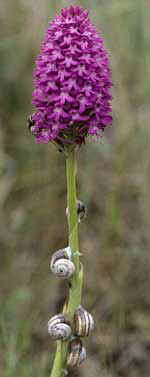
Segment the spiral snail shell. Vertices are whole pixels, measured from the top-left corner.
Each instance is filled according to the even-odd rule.
[[[68,350],[67,365],[71,367],[79,366],[86,358],[86,349],[83,347],[82,342],[80,339],[76,338],[72,340],[71,340],[68,347],[69,347]]]
[[[91,314],[86,311],[81,305],[79,305],[74,314],[74,325],[75,329],[74,331],[75,335],[81,337],[85,337],[89,335],[90,333],[94,328],[94,320]]]
[[[57,276],[62,278],[63,279],[69,279],[73,274],[75,270],[75,267],[72,261],[71,262],[72,256],[71,249],[68,247],[64,249],[61,249],[55,252],[52,257],[50,267],[52,272]]]
[[[69,339],[72,334],[71,326],[70,325],[65,319],[64,315],[63,314],[59,314],[54,316],[48,321],[48,332],[52,339],[57,340],[64,340],[64,341]]]

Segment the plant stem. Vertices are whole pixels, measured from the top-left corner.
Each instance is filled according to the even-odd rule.
[[[74,312],[77,307],[81,302],[82,285],[83,277],[83,271],[82,266],[80,263],[79,256],[77,252],[79,251],[78,234],[78,223],[76,201],[77,200],[76,193],[76,153],[75,149],[68,152],[66,159],[67,183],[67,197],[68,217],[69,239],[69,245],[72,251],[72,256],[73,262],[75,266],[75,271],[71,280],[70,283],[68,304],[65,304],[64,310],[64,314],[68,315],[71,320],[73,318]],[[68,342],[64,341],[57,341],[57,348],[55,358],[51,375],[51,377],[62,377],[64,371],[66,367],[67,351]]]
[[[74,150],[70,152],[66,161],[67,179],[67,198],[68,216],[69,238],[69,245],[72,251],[73,255],[73,260],[75,267],[75,272],[73,275],[71,282],[71,287],[69,293],[69,300],[67,310],[68,313],[73,314],[76,308],[81,302],[82,279],[81,272],[79,256],[77,252],[79,252],[78,231],[77,205],[76,204],[77,199],[76,192],[76,151]]]

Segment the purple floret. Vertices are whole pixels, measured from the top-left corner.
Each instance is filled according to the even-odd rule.
[[[67,144],[82,144],[88,135],[95,135],[100,136],[105,127],[112,123],[111,108],[111,96],[110,89],[112,85],[111,74],[108,64],[108,57],[103,45],[103,40],[98,34],[95,28],[89,20],[87,10],[77,6],[71,6],[61,10],[61,14],[50,23],[41,47],[41,51],[36,60],[36,66],[34,72],[34,80],[33,103],[36,109],[32,119],[34,123],[33,132],[38,143],[42,143],[55,142],[62,145]]]

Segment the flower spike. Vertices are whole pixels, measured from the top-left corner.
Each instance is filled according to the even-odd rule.
[[[52,142],[60,146],[81,144],[85,143],[87,135],[92,135],[101,136],[102,132],[112,121],[110,100],[111,100],[110,89],[112,85],[111,78],[111,73],[108,64],[108,56],[103,44],[103,39],[97,32],[88,17],[88,11],[78,6],[72,6],[62,9],[60,15],[50,22],[43,41],[40,53],[36,60],[36,66],[34,72],[34,80],[33,103],[36,110],[32,117],[34,124],[33,133],[37,143],[47,143]]]

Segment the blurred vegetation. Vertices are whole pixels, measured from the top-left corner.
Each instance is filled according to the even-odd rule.
[[[114,86],[113,91],[113,105],[114,119],[113,126],[107,129],[101,142],[89,142],[79,151],[78,188],[79,196],[88,206],[88,216],[84,224],[80,226],[80,244],[85,270],[83,305],[92,312],[96,320],[96,329],[91,338],[87,341],[88,359],[77,371],[72,372],[71,376],[132,377],[149,377],[150,365],[150,297],[149,293],[150,281],[150,197],[149,193],[150,181],[150,161],[149,157],[150,131],[149,123],[150,115],[149,101],[150,95],[150,31],[149,27],[150,11],[148,0],[85,0],[76,2],[90,9],[91,19],[103,33],[110,55]],[[0,16],[0,84],[0,182],[0,292],[0,377],[49,377],[55,345],[47,336],[47,321],[54,314],[60,311],[67,293],[67,287],[52,276],[49,271],[50,253],[67,244],[67,227],[65,215],[66,196],[65,166],[63,157],[50,145],[36,145],[26,128],[26,117],[32,112],[31,97],[33,87],[32,74],[35,58],[39,50],[44,31],[49,21],[61,7],[72,3],[68,0],[64,1],[2,0]]]

